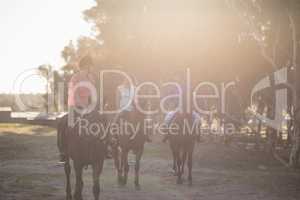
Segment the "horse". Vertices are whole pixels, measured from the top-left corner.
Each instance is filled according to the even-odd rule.
[[[75,173],[76,180],[75,187],[74,195],[73,196],[75,200],[82,200],[82,196],[83,182],[82,177],[83,169],[89,165],[93,166],[92,167],[93,181],[93,191],[94,199],[98,200],[100,195],[100,182],[99,178],[103,168],[103,165],[106,153],[106,149],[105,134],[98,129],[93,131],[93,134],[85,131],[90,130],[86,127],[89,126],[93,129],[100,125],[106,124],[106,120],[104,116],[100,116],[97,112],[94,112],[82,117],[76,118],[75,126],[71,127],[68,126],[68,121],[66,118],[59,123],[58,128],[65,131],[66,147],[66,160],[64,164],[64,169],[66,177],[66,200],[72,200],[70,176],[71,174],[71,167],[70,160],[73,160],[73,166]]]
[[[169,130],[168,139],[170,147],[173,157],[173,168],[177,177],[177,184],[183,184],[182,176],[184,172],[185,163],[187,160],[188,174],[188,181],[189,185],[192,185],[192,173],[193,155],[195,143],[197,141],[200,132],[199,125],[201,125],[199,120],[195,118],[193,114],[186,113],[182,113],[176,112],[173,119],[169,126]]]
[[[117,171],[118,181],[119,185],[123,186],[127,184],[128,174],[129,170],[128,155],[131,150],[135,155],[135,177],[134,182],[136,190],[140,190],[139,176],[140,164],[141,159],[144,151],[144,145],[146,141],[146,137],[144,131],[144,121],[145,117],[144,114],[136,110],[132,111],[126,113],[126,115],[122,114],[115,120],[120,128],[124,128],[124,126],[128,125],[134,128],[136,130],[130,130],[123,133],[113,134],[112,139],[114,141],[112,147],[112,154],[114,161],[115,167]]]

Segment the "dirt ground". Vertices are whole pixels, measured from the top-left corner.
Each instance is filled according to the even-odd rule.
[[[118,187],[112,161],[107,159],[101,178],[101,199],[110,200],[151,200],[155,199],[172,200],[269,200],[300,200],[300,172],[289,170],[281,166],[282,165],[261,152],[249,151],[225,146],[217,142],[208,142],[198,143],[194,157],[193,186],[189,187],[186,183],[182,185],[176,185],[176,180],[171,172],[171,156],[168,146],[160,142],[161,138],[154,138],[153,143],[146,145],[141,168],[141,190],[137,192],[134,188],[132,172],[127,187]],[[65,196],[64,187],[65,181],[63,167],[57,164],[56,131],[47,128],[34,126],[16,125],[0,125],[0,200],[63,200]],[[93,199],[92,188],[91,170],[89,167],[84,173],[84,199]]]

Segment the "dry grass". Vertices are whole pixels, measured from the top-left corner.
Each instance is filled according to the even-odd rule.
[[[0,126],[0,134],[6,133],[10,133],[26,135],[33,135],[37,134],[41,131],[45,133],[45,134],[42,135],[53,135],[53,131],[54,133],[55,129],[49,127],[39,126],[29,125],[23,124],[5,123],[1,123]]]

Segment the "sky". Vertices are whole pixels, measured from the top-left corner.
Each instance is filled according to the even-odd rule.
[[[70,40],[74,41],[81,36],[87,36],[91,35],[91,25],[86,22],[83,17],[82,11],[89,8],[94,5],[94,0],[8,0],[0,2],[0,22],[1,26],[0,31],[0,63],[2,71],[0,73],[0,93],[9,93],[14,92],[14,86],[20,92],[32,92],[34,93],[43,91],[45,87],[45,81],[38,76],[32,75],[30,69],[36,68],[40,65],[45,64],[50,64],[58,68],[64,63],[61,57],[61,52],[64,46],[68,44]],[[30,77],[23,80],[21,85],[17,83],[20,77]]]

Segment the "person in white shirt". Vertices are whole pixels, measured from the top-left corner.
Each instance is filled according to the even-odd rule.
[[[133,102],[134,100],[135,87],[132,85],[126,80],[124,80],[124,82],[118,87],[117,100],[119,102],[117,102],[119,109],[121,109],[123,111],[127,111],[129,112],[134,110]]]

